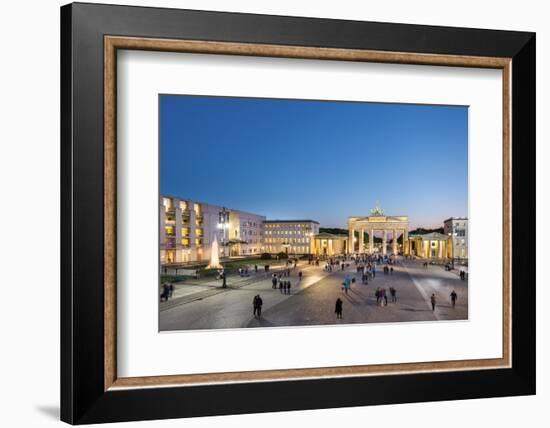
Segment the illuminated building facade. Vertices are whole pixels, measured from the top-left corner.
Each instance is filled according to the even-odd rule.
[[[217,239],[221,256],[255,255],[263,253],[263,228],[264,216],[205,203],[169,196],[161,196],[159,209],[160,215],[160,255],[161,263],[182,263],[209,260],[212,242]]]
[[[452,243],[452,253],[450,257],[454,257],[456,259],[468,259],[468,219],[464,217],[452,217],[444,221],[444,234],[451,237]]]
[[[282,252],[294,255],[301,255],[313,253],[313,236],[319,233],[319,222],[312,220],[266,220],[264,223],[264,242],[266,252],[274,254]]]

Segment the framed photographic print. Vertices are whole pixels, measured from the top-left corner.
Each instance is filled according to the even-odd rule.
[[[62,420],[75,424],[535,394],[535,259],[529,255],[535,243],[535,37],[534,33],[87,4],[76,4],[61,7],[62,298],[61,305]]]

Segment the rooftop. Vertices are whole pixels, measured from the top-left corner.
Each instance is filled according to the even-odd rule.
[[[328,232],[322,232],[312,237],[315,239],[334,239],[347,240],[348,238],[349,237],[345,235],[326,233]]]
[[[313,220],[307,219],[305,220],[264,220],[264,223],[312,223],[319,224],[319,222]]]
[[[239,213],[242,214],[260,217],[266,217],[261,214],[254,213],[249,211],[244,211],[240,209],[236,209],[221,205],[213,203],[200,201],[171,194],[161,194],[160,199],[161,203],[163,198],[174,199],[181,201],[187,202],[194,203],[204,206],[209,206],[221,210],[225,208],[226,211]]]
[[[451,217],[449,218],[443,221],[445,222],[443,223],[454,220],[459,220],[463,221],[464,220],[468,220],[468,218],[466,217]]]
[[[424,240],[446,240],[451,238],[447,235],[437,232],[430,232],[432,233],[422,234],[411,234],[409,235],[409,239],[418,238],[420,238]]]

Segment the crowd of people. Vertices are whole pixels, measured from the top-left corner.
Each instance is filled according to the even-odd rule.
[[[396,257],[377,254],[372,255],[360,254],[358,255],[344,255],[324,258],[324,271],[330,273],[337,271],[344,272],[351,267],[351,272],[345,274],[341,287],[344,294],[348,295],[352,287],[356,282],[356,278],[360,278],[362,285],[369,285],[369,281],[375,281],[377,270],[381,269],[384,275],[394,275],[394,268],[398,263]],[[298,266],[297,260],[287,260],[283,266],[271,275],[272,290],[279,290],[280,294],[291,295],[292,286],[291,274]],[[397,289],[392,285],[387,289],[381,285],[373,290],[377,306],[384,307],[389,303],[398,304]],[[174,285],[169,283],[163,283],[160,296],[161,302],[165,302],[172,298],[174,293]],[[261,317],[263,300],[258,293],[253,299],[253,317]],[[238,277],[249,277],[252,269],[256,275],[260,270],[256,263],[253,267],[243,266],[238,268]],[[344,300],[337,296],[335,303],[334,310],[337,319],[343,319]],[[227,276],[225,270],[221,269],[216,278],[222,281],[222,287],[226,287],[226,280]],[[438,304],[436,294],[432,293],[429,298],[432,311],[435,311]],[[454,289],[449,296],[452,308],[456,307],[458,295]],[[319,266],[321,259],[310,257],[308,261],[308,265]],[[303,270],[298,270],[296,281],[300,284],[303,277]],[[466,272],[462,269],[459,274],[461,281],[466,279]],[[269,276],[270,268],[267,264],[263,267],[264,272]],[[428,267],[428,262],[424,262],[424,266]]]

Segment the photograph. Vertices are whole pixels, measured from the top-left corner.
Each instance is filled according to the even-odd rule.
[[[236,329],[327,325],[468,320],[468,106],[414,104],[159,94],[159,331]]]
[[[516,7],[495,15],[494,8],[454,8],[448,18],[432,0],[431,4],[389,8],[381,3],[347,10],[341,7],[288,8],[200,5],[70,3],[48,14],[42,6],[29,16],[45,40],[51,35],[52,49],[25,50],[32,38],[20,30],[24,43],[15,43],[17,75],[10,88],[23,115],[6,145],[22,153],[24,161],[11,176],[14,219],[6,222],[20,247],[7,246],[19,263],[11,263],[15,287],[28,269],[28,240],[22,239],[20,216],[36,217],[35,207],[58,206],[42,214],[60,214],[56,227],[47,227],[44,242],[59,244],[58,259],[36,257],[40,274],[55,266],[58,293],[45,286],[42,274],[27,318],[15,304],[5,319],[29,323],[9,331],[19,345],[22,331],[41,330],[31,345],[56,346],[35,368],[12,369],[14,386],[23,392],[9,419],[37,426],[47,417],[51,423],[88,424],[126,422],[182,424],[178,418],[226,417],[239,426],[242,417],[273,426],[307,415],[316,425],[329,426],[355,420],[362,411],[371,423],[387,423],[387,408],[395,408],[396,423],[439,421],[458,413],[457,425],[470,425],[479,414],[501,415],[494,423],[517,426],[522,416],[541,410],[538,336],[543,296],[538,295],[536,262],[545,246],[535,228],[541,205],[537,200],[538,127],[537,49],[545,35],[540,17]],[[49,92],[44,103],[22,99],[20,87]],[[40,384],[21,388],[21,370]],[[46,75],[28,79],[45,58]],[[46,143],[56,140],[59,133],[59,150]]]

